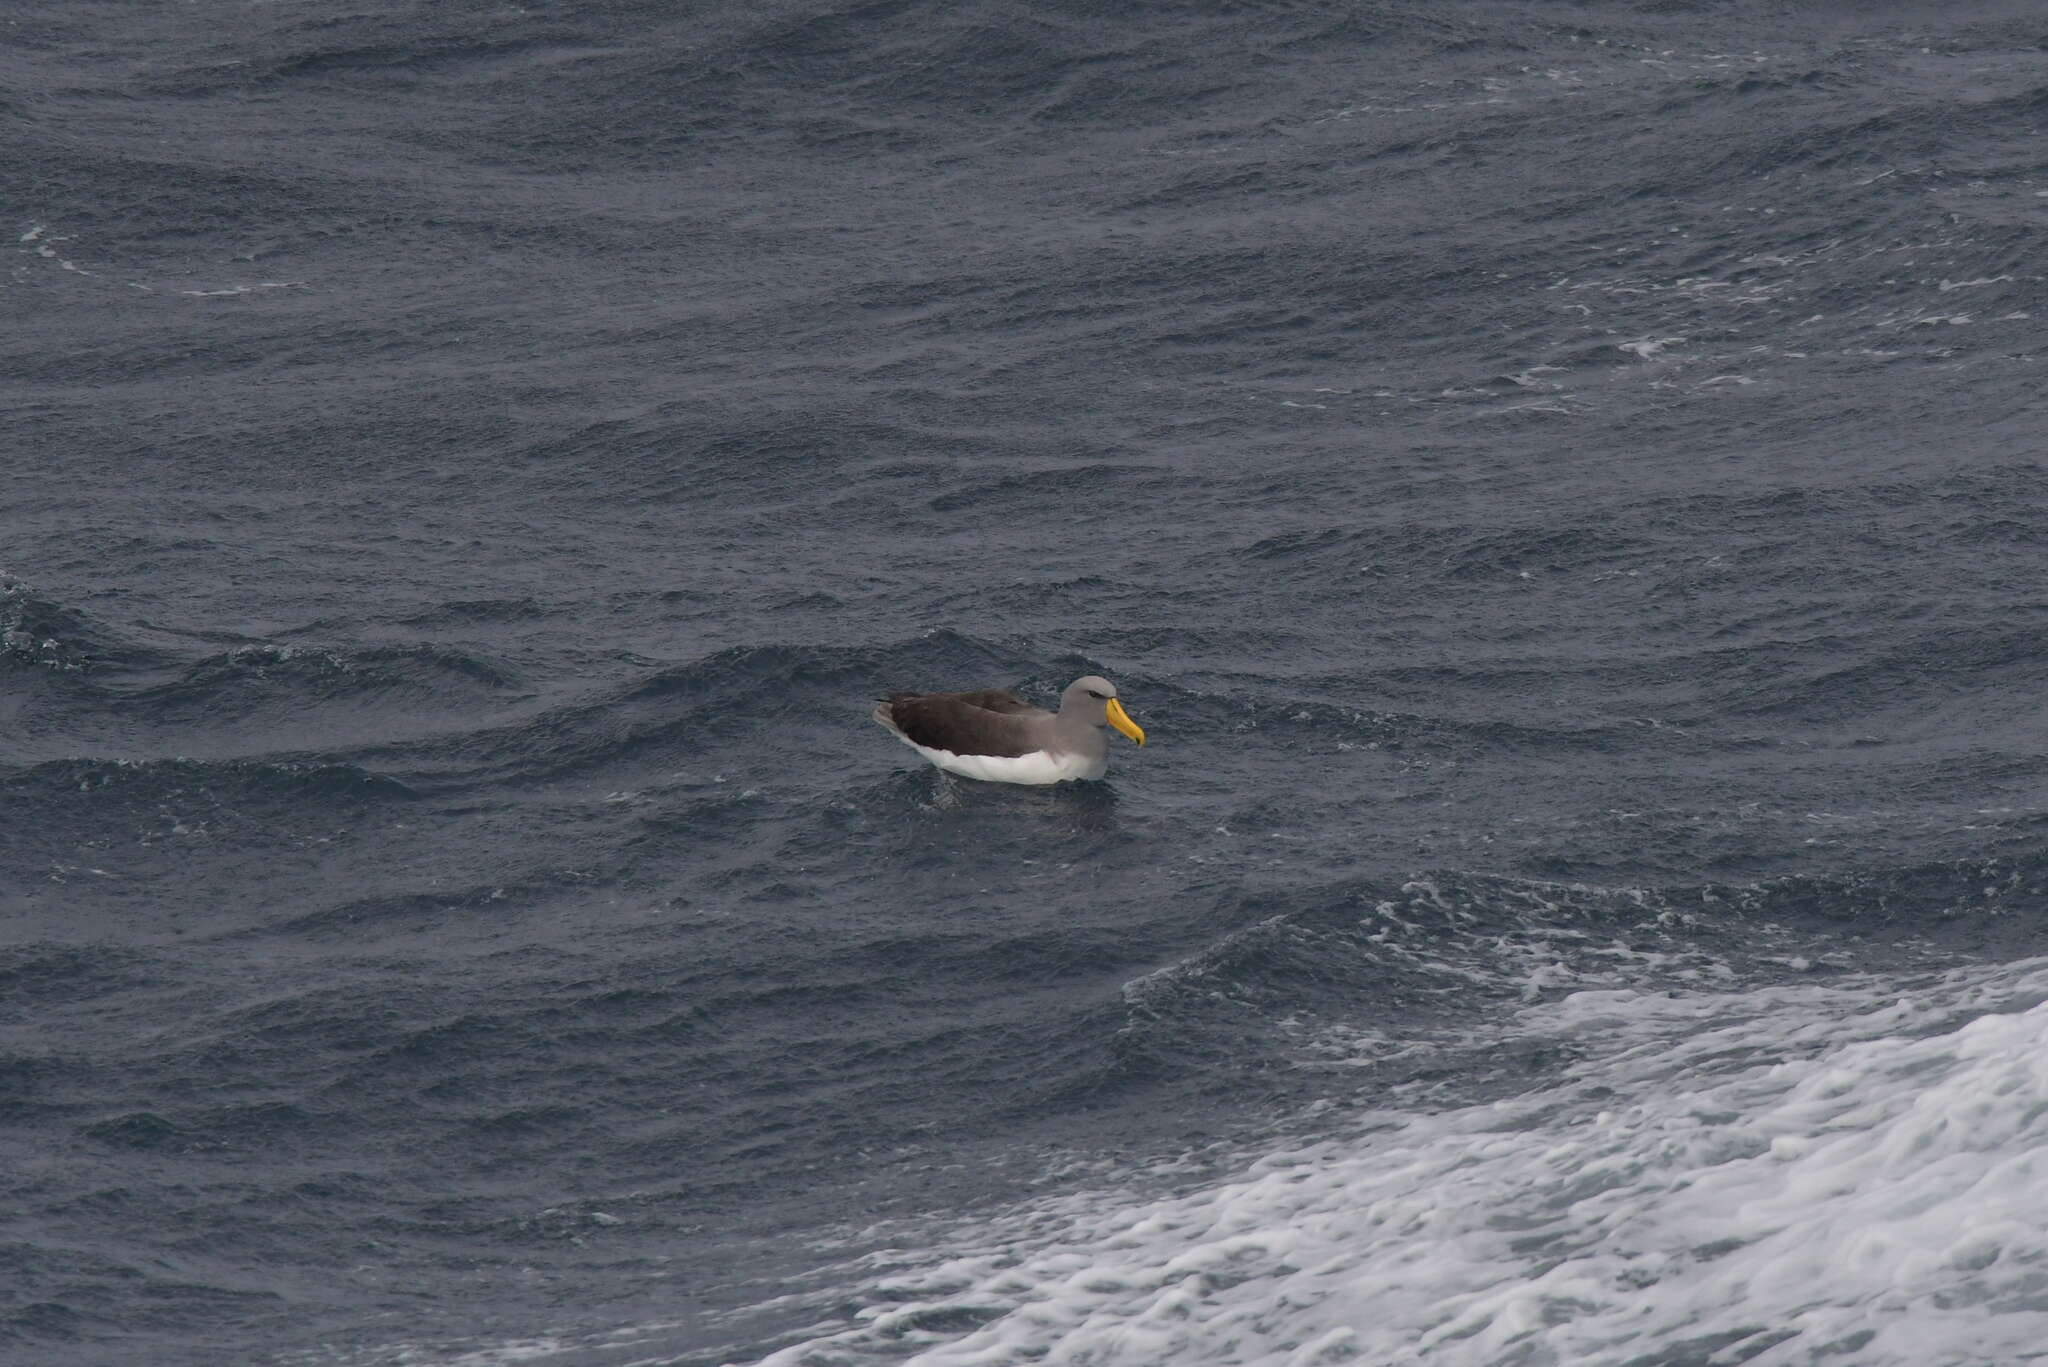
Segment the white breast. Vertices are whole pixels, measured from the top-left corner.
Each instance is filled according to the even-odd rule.
[[[920,745],[898,735],[915,750],[940,769],[981,780],[1040,785],[1072,780],[1096,780],[1102,778],[1107,768],[1106,756],[1091,758],[1083,754],[1039,751],[1016,757],[964,755]]]

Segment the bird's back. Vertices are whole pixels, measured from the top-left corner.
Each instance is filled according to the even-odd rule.
[[[1027,721],[1052,715],[1005,690],[983,690],[970,692],[931,694],[894,693],[886,696],[873,713],[875,721],[916,745],[952,753],[1008,757],[1022,756],[1040,748]]]

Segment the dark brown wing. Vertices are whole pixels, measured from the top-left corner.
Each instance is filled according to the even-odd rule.
[[[1005,690],[989,690],[954,694],[890,694],[878,710],[903,735],[920,746],[956,753],[1000,757],[1019,757],[1040,748],[1029,727],[1018,724],[1027,716],[1048,714]]]
[[[1026,701],[1012,692],[994,689],[928,696],[950,698],[970,706],[1001,714],[1038,714],[1044,710]]]

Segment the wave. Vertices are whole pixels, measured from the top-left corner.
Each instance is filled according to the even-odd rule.
[[[822,727],[843,734],[864,718],[875,697],[893,687],[967,687],[1018,675],[1021,658],[1017,653],[944,629],[911,641],[871,646],[764,645],[728,648],[696,661],[645,672],[635,679],[498,726],[360,752],[354,757],[428,786],[531,785],[615,768],[622,780],[679,761],[732,752],[771,725],[783,736],[808,734]]]
[[[1454,1077],[1467,1095],[1513,1086],[1528,1075],[1527,1059],[1499,1054],[1498,1021],[1520,1007],[1588,991],[1694,992],[1728,983],[1790,984],[1859,973],[1931,971],[1993,955],[2011,960],[2048,951],[2048,937],[2025,912],[2048,892],[2048,852],[2037,848],[2020,855],[1738,883],[1616,887],[1448,871],[1390,884],[1361,880],[1247,894],[1223,915],[1246,928],[1127,985],[1111,1070],[1120,1086],[1163,1082],[1298,1096],[1319,1086],[1323,1071],[1337,1064],[1361,1082],[1391,1087]]]
[[[133,641],[86,612],[54,601],[22,581],[0,572],[0,667],[10,665],[71,674],[104,673],[148,668],[163,663],[165,655]]]
[[[355,817],[366,810],[411,801],[417,794],[398,780],[356,766],[310,760],[215,760],[173,759],[145,761],[66,759],[0,769],[0,819],[19,834],[10,851],[18,860],[14,872],[42,884],[126,879],[128,864],[149,850],[169,848],[188,840],[249,842],[262,847],[298,840],[308,824]]]
[[[44,1000],[82,1001],[150,984],[156,977],[148,969],[148,957],[139,951],[105,944],[90,945],[55,942],[33,942],[0,947],[0,993],[14,1003]]]
[[[1524,1036],[1569,1059],[1552,1084],[1514,1099],[1432,1111],[1391,1104],[1323,1142],[1264,1148],[1227,1179],[1163,1197],[1110,1187],[1036,1202],[995,1218],[936,1231],[896,1230],[897,1245],[840,1270],[861,1288],[844,1325],[758,1359],[775,1367],[905,1360],[928,1364],[1035,1360],[1287,1364],[1408,1360],[1478,1367],[1543,1359],[1601,1365],[1777,1354],[1792,1362],[1841,1355],[1869,1364],[1923,1364],[1930,1342],[1956,1363],[2018,1360],[2038,1344],[2037,1266],[2048,1253],[2036,1157],[2048,1104],[2048,967],[2035,960],[1923,978],[1903,997],[1895,977],[1727,991],[1588,991],[1520,1013]]]
[[[192,631],[137,622],[124,631],[40,593],[25,582],[0,574],[0,662],[77,677],[79,695],[118,701],[123,708],[172,713],[182,707],[231,714],[258,704],[265,691],[313,703],[405,685],[424,696],[459,680],[501,691],[518,686],[518,676],[509,668],[480,654],[433,642],[338,646],[259,640],[229,632]],[[443,628],[478,622],[512,620],[536,611],[530,602],[446,603],[416,623]],[[193,641],[228,647],[194,658],[190,651]]]
[[[255,719],[302,724],[307,712],[341,705],[416,714],[423,709],[466,710],[486,701],[500,701],[519,686],[519,677],[506,667],[475,653],[433,644],[336,649],[302,645],[251,644],[189,664],[174,679],[120,692],[121,707],[163,727],[210,728]]]
[[[1427,1359],[1464,1367],[1553,1359],[1614,1367],[1786,1343],[1892,1367],[1925,1361],[1912,1330],[1932,1320],[1947,1342],[2005,1361],[2037,1328],[2030,1302],[2048,1220],[2034,1172],[2048,1100],[2048,959],[1983,963],[1984,934],[2048,891],[2048,854],[1746,884],[1608,889],[1450,872],[1382,886],[1363,880],[1248,901],[1223,915],[1266,914],[1175,965],[1131,980],[1121,1005],[1125,1074],[1053,1101],[1100,1114],[1119,1101],[1185,1117],[1185,1151],[1137,1164],[1125,1154],[1039,1175],[1039,1195],[945,1219],[857,1217],[819,1245],[852,1255],[757,1304],[681,1330],[685,1359],[802,1367],[1049,1360],[1286,1364]],[[578,982],[573,997],[512,1022],[449,1018],[374,1064],[448,1080],[517,1036],[544,1039],[573,1019],[610,1035],[609,1059],[688,1044],[711,1068],[748,1069],[737,1044],[768,1020],[829,1019],[837,992],[874,984],[874,969],[850,964],[846,985],[725,999],[672,980]],[[817,1109],[797,1125],[746,1097],[701,1136],[663,1128],[633,1141],[636,1165],[706,1148],[801,1159],[802,1137],[838,1123]],[[474,1143],[563,1146],[584,1121],[576,1115],[525,1116],[479,1090]],[[918,1056],[921,1088],[989,1088],[960,1040],[887,1043]],[[1048,1023],[1016,1091],[1101,1053],[1061,1035],[1116,1025],[1101,1016]],[[672,1322],[610,1329],[602,1342],[666,1361],[680,1332]],[[810,1057],[855,1093],[882,1080],[845,1066],[856,1052],[817,1042]],[[1266,1092],[1257,1121],[1230,1125],[1217,1101],[1229,1090]],[[597,1342],[571,1334],[533,1349],[534,1361],[576,1361]],[[1029,978],[1104,948],[1051,939]],[[691,1187],[689,1198],[758,1202],[758,1187]],[[639,1191],[612,1207],[628,1219],[678,1195]],[[992,1116],[1016,1142],[1027,1115],[1012,1096]],[[909,1134],[862,1129],[837,1143],[908,1142]],[[396,1347],[364,1351],[361,1362],[397,1361]],[[593,1217],[570,1208],[559,1223],[581,1229]],[[519,1237],[500,1221],[478,1237]]]

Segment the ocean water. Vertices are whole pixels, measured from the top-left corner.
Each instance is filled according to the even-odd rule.
[[[2041,395],[2048,308],[2048,21],[2034,4],[1648,0],[656,4],[208,1],[15,7],[0,24],[0,1363],[306,1367],[1372,1364],[2004,1367],[2048,1354],[2048,506]],[[941,776],[867,720],[885,690],[1009,686],[1044,701],[1083,672],[1110,676],[1152,743],[1116,746],[1106,782],[1029,790]]]

